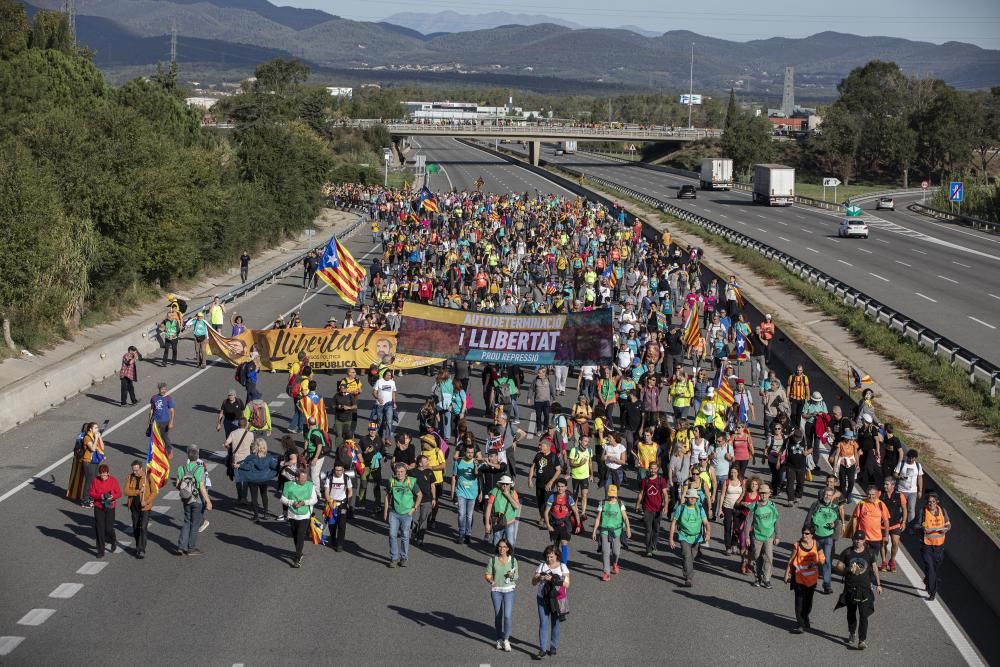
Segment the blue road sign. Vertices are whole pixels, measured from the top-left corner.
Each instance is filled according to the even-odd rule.
[[[960,182],[950,182],[949,193],[949,198],[951,202],[962,202],[964,197],[964,183],[959,181]]]

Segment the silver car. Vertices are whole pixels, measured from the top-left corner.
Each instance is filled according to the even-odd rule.
[[[879,197],[876,207],[876,210],[890,210],[894,211],[895,206],[894,203],[894,199],[890,197]]]

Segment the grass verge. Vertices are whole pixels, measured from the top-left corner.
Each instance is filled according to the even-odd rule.
[[[1000,401],[990,396],[988,387],[981,381],[971,385],[965,373],[859,311],[844,304],[831,294],[794,274],[778,263],[767,259],[754,251],[732,243],[700,227],[680,220],[621,193],[606,190],[590,181],[586,186],[614,198],[625,201],[685,232],[698,237],[750,268],[758,275],[775,281],[797,296],[805,305],[815,307],[833,318],[852,333],[858,341],[870,350],[877,352],[905,371],[914,382],[944,403],[959,410],[964,418],[995,436],[1000,434]],[[947,461],[924,460],[924,464],[938,482],[974,516],[995,539],[1000,539],[1000,510],[980,501],[965,493],[947,470]],[[812,357],[846,394],[848,390],[835,369],[831,368],[820,351],[795,339],[796,344]],[[924,439],[896,418],[897,431],[902,441],[916,446]],[[561,170],[549,168],[554,172],[569,175]]]
[[[826,200],[841,203],[852,197],[895,189],[899,187],[895,185],[852,185],[846,187],[842,186],[836,187],[836,198],[834,198],[834,188],[826,188]],[[824,200],[824,187],[820,184],[795,182],[796,194],[801,196],[815,199]]]

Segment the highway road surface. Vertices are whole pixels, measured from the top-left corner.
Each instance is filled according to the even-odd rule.
[[[678,187],[693,180],[587,154],[554,156],[555,145],[544,145],[543,159],[593,174],[685,208],[777,248],[872,296],[1000,367],[1000,265],[1000,236],[938,223],[906,210],[904,204],[915,200],[897,200],[897,211],[874,211],[875,203],[866,204],[870,239],[839,239],[836,232],[841,215],[804,206],[769,208],[752,204],[749,193],[698,191],[697,200],[676,200]],[[516,144],[508,144],[509,149],[524,150]]]
[[[529,576],[547,539],[537,526],[532,493],[518,480],[526,505],[517,547],[523,570],[515,610],[512,655],[495,650],[488,590],[482,576],[489,549],[477,538],[470,547],[454,543],[455,507],[445,500],[439,525],[422,548],[411,548],[409,568],[388,570],[386,525],[364,512],[348,528],[345,552],[308,544],[302,569],[289,568],[292,543],[282,522],[250,523],[248,511],[234,506],[234,490],[221,465],[222,438],[214,429],[217,409],[234,382],[232,368],[213,363],[202,371],[194,367],[192,341],[181,342],[182,365],[160,368],[147,360],[140,364],[139,396],[152,396],[157,381],[166,381],[179,409],[173,436],[176,462],[190,443],[201,446],[209,458],[215,508],[199,541],[202,557],[175,556],[181,503],[168,486],[156,503],[147,558],[134,560],[126,532],[127,510],[118,510],[120,543],[127,549],[95,559],[91,512],[63,499],[73,439],[83,421],[111,419],[106,441],[112,473],[122,479],[132,459],[146,455],[145,407],[118,407],[118,382],[108,381],[0,437],[0,530],[4,536],[0,549],[0,663],[15,665],[72,665],[97,661],[151,665],[279,665],[292,663],[449,665],[526,664],[537,643],[537,618]],[[578,536],[572,541],[570,612],[553,664],[596,665],[666,662],[681,656],[692,664],[744,663],[753,660],[895,665],[982,665],[998,657],[986,638],[996,619],[966,600],[958,575],[950,575],[935,603],[924,601],[912,563],[886,578],[886,593],[877,601],[867,653],[861,655],[843,645],[847,633],[844,611],[833,611],[835,596],[817,596],[812,635],[793,636],[792,594],[776,579],[774,590],[755,589],[720,546],[721,528],[715,523],[713,541],[690,589],[680,588],[679,556],[661,549],[653,559],[624,551],[621,574],[603,584],[593,542]],[[303,303],[303,321],[315,327],[344,312],[342,302],[327,289],[305,295],[296,276],[290,276],[238,306],[250,327],[260,327]],[[429,161],[439,161],[459,188],[478,176],[530,190],[546,183],[508,167],[464,164],[485,160],[466,149],[453,152],[428,148]],[[402,430],[416,432],[415,413],[429,392],[431,378],[414,371],[399,378]],[[292,413],[282,374],[263,374],[259,386],[275,414],[272,452]],[[781,572],[806,510],[781,505],[783,545],[776,549],[776,572]],[[363,231],[345,240],[354,256],[369,261],[373,245]],[[482,436],[482,399],[474,376],[472,416],[477,435]],[[522,476],[537,441],[533,437],[518,454]],[[320,376],[320,392],[332,395],[336,377]],[[635,543],[642,539],[641,520],[636,519]],[[521,426],[533,433],[533,420],[524,418]],[[474,532],[482,535],[482,520],[477,516]],[[985,647],[982,658],[972,644]]]

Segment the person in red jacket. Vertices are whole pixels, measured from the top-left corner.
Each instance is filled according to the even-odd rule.
[[[114,525],[117,500],[123,495],[117,479],[110,475],[109,468],[105,463],[98,467],[98,475],[91,484],[89,491],[89,496],[93,502],[97,548],[97,558],[103,558],[106,546],[113,553],[117,549]]]

